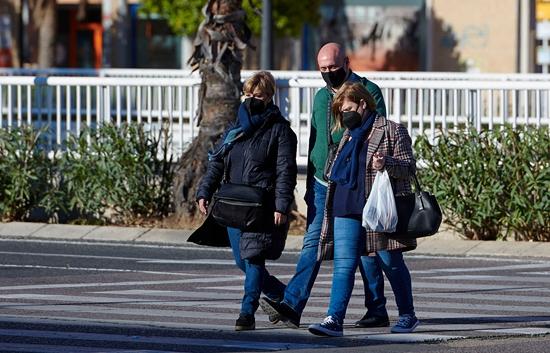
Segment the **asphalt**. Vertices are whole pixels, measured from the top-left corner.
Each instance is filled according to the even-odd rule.
[[[8,223],[0,223],[0,237],[12,239],[61,240],[99,242],[118,242],[140,244],[178,246],[186,246],[190,244],[186,242],[193,230],[187,229],[176,229],[133,227],[73,225],[19,222],[12,222]],[[550,258],[550,242],[496,241],[479,241],[464,239],[460,234],[448,229],[443,229],[434,236],[418,239],[418,248],[411,253],[423,255],[464,256],[494,256],[517,257]],[[286,244],[286,250],[301,250],[303,236],[289,235]]]

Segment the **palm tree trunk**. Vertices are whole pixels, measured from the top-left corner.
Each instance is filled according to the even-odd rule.
[[[38,33],[38,68],[50,68],[54,66],[55,60],[55,45],[57,25],[57,7],[56,0],[29,0],[29,6],[32,16],[34,22],[34,26]]]
[[[194,42],[195,50],[189,62],[195,69],[199,69],[202,80],[200,92],[199,108],[197,114],[197,119],[200,130],[198,135],[193,141],[190,147],[182,156],[179,161],[175,179],[175,222],[180,225],[192,225],[197,223],[197,209],[195,201],[195,195],[199,181],[206,171],[207,161],[207,153],[217,142],[229,123],[235,119],[241,90],[240,73],[242,65],[242,52],[248,44],[250,37],[250,32],[244,21],[245,17],[242,8],[242,0],[209,0],[203,10],[206,18],[199,27],[196,38]]]

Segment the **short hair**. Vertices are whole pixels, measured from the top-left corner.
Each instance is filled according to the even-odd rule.
[[[253,94],[257,90],[261,91],[271,98],[274,96],[276,87],[275,80],[273,76],[270,72],[266,71],[259,71],[252,76],[246,80],[243,86],[243,94]]]
[[[343,104],[346,99],[355,103],[359,104],[361,100],[365,101],[367,106],[367,110],[372,112],[376,110],[376,103],[374,99],[362,83],[355,82],[355,83],[347,81],[339,88],[334,97],[332,108],[332,112],[335,118],[335,122],[334,131],[343,128],[342,118],[342,114],[340,110]]]

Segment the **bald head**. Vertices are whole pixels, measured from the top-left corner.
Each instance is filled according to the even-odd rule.
[[[331,67],[340,67],[344,66],[346,57],[345,52],[342,46],[338,43],[330,42],[321,47],[318,53],[317,61],[320,71],[330,71]]]

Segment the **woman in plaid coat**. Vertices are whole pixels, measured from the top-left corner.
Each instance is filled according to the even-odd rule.
[[[378,288],[383,288],[383,276],[379,268],[383,269],[393,289],[399,311],[399,320],[392,329],[393,333],[412,332],[419,322],[415,315],[412,294],[411,277],[403,258],[402,252],[416,248],[416,240],[399,240],[389,238],[386,234],[365,230],[362,226],[362,211],[372,187],[377,171],[386,170],[390,177],[394,194],[411,193],[410,179],[415,173],[415,162],[412,152],[411,139],[404,127],[377,114],[374,99],[362,85],[355,83],[345,83],[336,93],[332,107],[336,121],[335,128],[346,127],[345,132],[330,170],[330,177],[319,251],[320,259],[334,259],[333,278],[330,303],[326,318],[319,324],[310,325],[309,330],[313,334],[327,336],[343,336],[342,326],[354,283],[356,270],[362,254],[362,259],[373,264],[377,262],[380,266],[367,266],[365,277],[373,287],[378,283]],[[370,315],[387,318],[384,292],[374,294],[378,307],[369,309]]]

